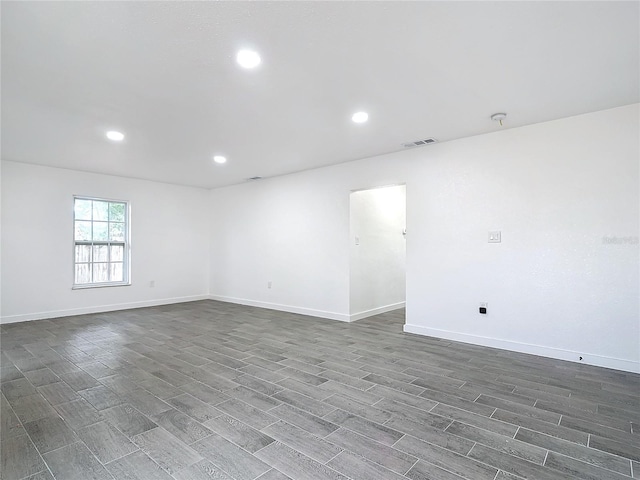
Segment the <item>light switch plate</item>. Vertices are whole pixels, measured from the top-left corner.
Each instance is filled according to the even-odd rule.
[[[490,231],[488,234],[488,243],[501,243],[501,231]]]

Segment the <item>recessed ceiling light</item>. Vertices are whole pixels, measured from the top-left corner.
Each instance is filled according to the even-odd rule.
[[[261,59],[258,53],[254,51],[250,50],[242,50],[237,53],[236,59],[238,63],[243,67],[249,69],[255,68],[261,63]]]
[[[368,121],[368,114],[365,112],[356,112],[358,113],[354,113],[352,117],[352,121],[356,123],[364,123]]]
[[[218,164],[222,164],[226,163],[227,160],[226,157],[218,155],[217,155],[213,157],[213,161]]]
[[[111,140],[114,141],[122,141],[124,138],[124,134],[120,132],[116,131],[110,131],[106,132],[106,137]]]

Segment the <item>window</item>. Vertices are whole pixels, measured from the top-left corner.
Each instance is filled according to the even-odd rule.
[[[74,196],[74,287],[86,287],[120,285],[129,285],[129,207],[127,202]]]

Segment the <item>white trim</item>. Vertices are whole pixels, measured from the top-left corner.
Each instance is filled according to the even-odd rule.
[[[26,321],[40,320],[79,315],[114,311],[157,306],[178,303],[182,303],[210,299],[207,294],[199,295],[169,298],[118,304],[96,306],[73,309],[35,313],[4,316],[0,317],[0,324],[7,324]]]
[[[402,301],[404,302],[400,302],[360,312],[349,315],[351,322],[363,319],[372,316],[403,308],[405,307],[406,302]]]
[[[474,335],[438,329],[415,325],[405,324],[403,328],[404,332],[450,340],[522,353],[537,355],[550,358],[568,361],[635,373],[640,373],[640,361],[622,359],[583,352],[574,351],[495,338]],[[583,361],[579,360],[582,355]]]
[[[325,311],[294,306],[273,303],[246,299],[216,295],[211,295],[207,298],[213,300],[250,306],[299,314],[347,322],[350,322],[350,315],[341,313]]]

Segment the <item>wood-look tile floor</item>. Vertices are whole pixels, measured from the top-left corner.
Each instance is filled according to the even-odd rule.
[[[640,376],[632,374],[402,333],[403,311],[392,312],[350,324],[211,301],[5,325],[1,327],[1,476],[4,480],[135,479],[221,480],[338,479],[368,480],[421,479],[453,480],[576,479],[598,480],[640,478]]]

